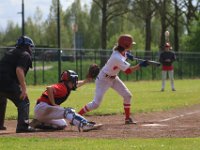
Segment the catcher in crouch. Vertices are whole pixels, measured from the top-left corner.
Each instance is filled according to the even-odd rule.
[[[86,119],[80,115],[76,113],[74,109],[70,108],[63,108],[59,105],[65,101],[70,94],[71,90],[76,90],[76,88],[81,86],[89,81],[89,79],[78,81],[78,76],[75,72],[71,70],[67,70],[62,73],[60,78],[60,82],[56,84],[50,85],[52,86],[47,86],[46,91],[43,92],[41,96],[37,101],[34,111],[34,118],[30,124],[30,126],[34,128],[45,129],[61,130],[65,128],[67,125],[66,119],[67,120],[69,121],[71,125],[74,125],[78,127],[79,131],[87,131],[95,129],[97,129],[103,125],[101,124],[95,124],[94,122],[90,122]]]

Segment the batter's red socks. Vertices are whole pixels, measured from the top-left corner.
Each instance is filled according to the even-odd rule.
[[[89,112],[89,108],[88,110],[87,106],[84,106],[78,113],[78,114],[83,115],[88,112]]]
[[[124,104],[124,109],[125,115],[125,119],[129,119],[130,117],[130,110],[131,104]]]

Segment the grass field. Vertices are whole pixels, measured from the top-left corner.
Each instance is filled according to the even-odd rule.
[[[41,149],[61,149],[82,149],[80,150],[89,149],[100,149],[104,150],[115,149],[123,149],[130,150],[128,149],[141,150],[170,150],[195,150],[199,149],[200,145],[200,138],[179,138],[141,139],[95,139],[87,138],[57,139],[47,138],[43,139],[37,138],[24,138],[14,137],[10,138],[6,137],[0,137],[0,149]],[[147,112],[158,111],[163,111],[176,108],[198,104],[200,103],[200,98],[199,94],[200,88],[200,79],[194,80],[176,80],[175,82],[176,92],[172,92],[170,88],[169,81],[167,83],[165,92],[160,92],[161,85],[161,81],[149,81],[129,82],[125,82],[125,83],[131,91],[133,95],[132,108],[133,113]],[[123,102],[120,96],[115,93],[111,88],[106,94],[103,102],[101,106],[96,110],[88,114],[91,115],[114,114],[119,114],[123,113],[123,108],[122,106]],[[77,111],[88,102],[93,98],[95,87],[96,86],[92,83],[84,86],[72,93],[66,102],[62,106],[68,107],[68,106],[76,108]],[[31,102],[30,117],[33,118],[33,108],[36,100],[41,94],[44,90],[46,86],[29,86],[28,91]],[[6,119],[16,119],[17,113],[15,106],[9,101],[6,114]]]
[[[0,138],[0,149],[3,150],[27,150],[25,149],[32,150],[85,150],[199,150],[199,148],[200,138],[177,138],[171,139],[167,138],[159,139],[100,139],[76,138],[68,139],[70,138],[62,139],[53,139],[45,138],[47,139],[31,138],[19,138],[13,137],[11,138]]]

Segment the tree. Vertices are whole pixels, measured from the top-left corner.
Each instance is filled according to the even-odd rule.
[[[79,48],[85,48],[90,46],[89,35],[88,37],[89,33],[88,31],[90,30],[89,23],[89,12],[86,5],[85,5],[83,9],[81,6],[80,0],[75,0],[72,4],[66,11],[64,16],[65,20],[65,26],[67,26],[68,32],[69,37],[70,37],[69,41],[70,43],[70,47]],[[75,41],[77,43],[74,43],[74,39]],[[74,45],[75,44],[77,45]]]
[[[129,10],[128,5],[129,7],[130,1],[131,0],[93,0],[94,3],[100,8],[101,12],[101,19],[102,17],[101,24],[101,47],[103,50],[101,52],[101,66],[103,66],[106,61],[107,58],[104,56],[106,56],[106,52],[104,51],[107,47],[107,26],[109,22],[110,21],[115,17],[120,16],[128,12]]]
[[[151,20],[154,15],[156,8],[154,4],[154,0],[147,0],[149,1],[143,0],[134,0],[132,10],[133,14],[137,17],[143,20],[145,25],[145,33],[146,37],[145,42],[145,50],[147,51],[151,51]]]
[[[48,18],[45,23],[47,24],[47,28],[46,29],[45,34],[47,45],[51,46],[52,47],[57,47],[57,29],[56,31],[57,27],[56,21],[57,17],[57,0],[52,0],[52,5],[50,7],[50,13],[48,17]]]
[[[15,46],[16,42],[16,38],[17,40],[21,34],[21,28],[17,25],[13,23],[15,22],[11,21],[8,21],[7,26],[5,31],[6,32],[2,34],[5,36],[2,36],[1,46]]]
[[[197,12],[199,11],[200,7],[200,1],[198,0],[183,0],[184,6],[185,6],[184,9],[185,11],[184,12],[186,19],[186,23],[185,23],[187,30],[188,33],[190,33],[190,28],[189,28],[191,23],[194,19],[196,20],[200,18],[198,17]]]
[[[200,52],[200,45],[199,41],[200,37],[200,13],[198,13],[198,18],[197,22],[196,20],[190,23],[190,36],[186,35],[184,36],[181,46],[184,51],[199,52]]]
[[[168,11],[172,8],[171,5],[171,0],[158,0],[157,2],[156,0],[156,4],[155,2],[157,9],[158,7],[158,13],[160,17],[161,29],[159,48],[161,50],[163,50],[165,41],[165,31],[167,30],[169,29],[167,29],[169,25],[168,16],[168,15],[170,11]]]
[[[86,47],[91,48],[100,48],[100,38],[101,34],[99,33],[101,33],[100,26],[101,28],[100,23],[101,25],[100,20],[100,8],[95,4],[93,2],[91,7],[90,14],[89,27],[88,32],[89,30],[88,34],[88,37],[89,45]]]

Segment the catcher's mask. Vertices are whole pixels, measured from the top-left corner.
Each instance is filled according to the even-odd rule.
[[[78,82],[78,75],[75,71],[71,70],[65,70],[67,71],[63,71],[60,78],[60,82],[64,82],[63,81],[67,83],[70,82],[72,82],[73,85],[72,90],[76,90]]]
[[[118,46],[122,48],[126,49],[130,48],[132,44],[137,44],[133,41],[133,37],[132,36],[128,34],[123,34],[125,35],[121,35],[118,40]]]

